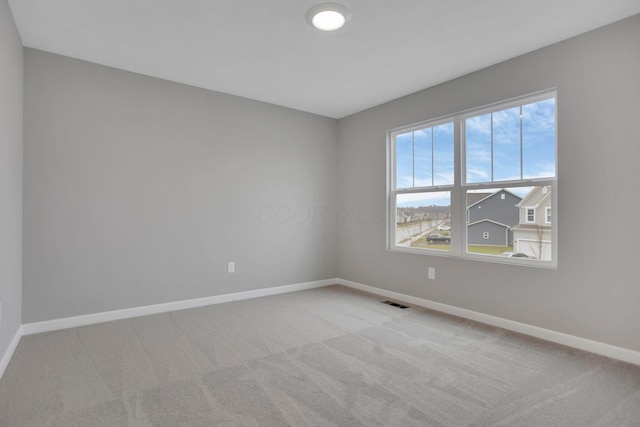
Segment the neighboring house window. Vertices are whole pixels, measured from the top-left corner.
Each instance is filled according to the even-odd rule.
[[[516,99],[393,130],[388,133],[388,185],[389,225],[388,246],[390,250],[538,265],[556,267],[554,259],[557,231],[550,225],[551,211],[557,197],[556,186],[556,93],[552,91]],[[489,247],[481,240],[490,240],[484,224],[490,224],[491,230],[504,230],[504,248]],[[529,258],[495,257],[498,251],[513,252],[515,247],[530,247]],[[535,229],[536,210],[545,206],[545,229]],[[444,233],[437,229],[444,223],[451,227]],[[417,220],[402,223],[396,218],[413,218]],[[429,239],[429,234],[445,234],[436,242],[435,236]]]
[[[535,223],[535,208],[529,207],[527,208],[526,209],[526,222],[529,223]]]

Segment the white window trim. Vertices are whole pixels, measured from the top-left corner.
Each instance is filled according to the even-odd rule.
[[[467,110],[459,113],[393,129],[387,132],[387,197],[386,248],[390,251],[475,260],[493,263],[514,264],[531,267],[558,269],[558,255],[557,220],[551,224],[551,248],[553,256],[551,261],[547,261],[483,255],[467,252],[467,222],[466,191],[505,187],[549,186],[551,190],[552,206],[558,212],[558,193],[557,189],[558,163],[558,98],[556,90],[552,89],[511,99],[506,101],[494,103],[483,107]],[[555,147],[556,178],[528,179],[516,181],[494,181],[486,183],[466,183],[466,172],[465,149],[461,136],[464,132],[464,118],[544,100],[555,97],[556,130]],[[454,122],[454,185],[396,190],[395,161],[394,142],[395,136],[424,128],[450,122]],[[440,192],[438,191],[451,191],[450,228],[451,241],[450,250],[420,249],[396,245],[396,195],[405,193]]]
[[[552,220],[550,217],[551,217],[551,215],[550,213],[552,208],[550,207],[546,207],[545,210],[545,224],[551,224]]]
[[[524,207],[525,213],[525,223],[530,224],[535,224],[536,222],[536,209],[535,207],[527,206],[528,207]],[[533,218],[531,221],[529,218],[529,212],[530,210],[533,214]]]

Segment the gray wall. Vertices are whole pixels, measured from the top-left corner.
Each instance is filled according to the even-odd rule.
[[[334,276],[640,351],[639,279],[632,267],[637,257],[636,219],[638,210],[636,163],[640,156],[640,50],[640,16],[635,17],[338,121],[198,89],[27,49],[25,60],[24,323],[327,278]],[[559,137],[559,269],[547,270],[385,251],[385,134],[388,129],[553,87],[558,89]],[[2,187],[2,224],[15,223],[19,205],[12,204],[7,214],[4,200],[19,200],[19,178],[11,177],[9,189]],[[19,129],[2,132],[10,135],[11,159],[18,161]],[[238,272],[228,276],[225,262],[236,260]],[[437,281],[426,280],[428,266],[437,268]],[[8,249],[16,264],[19,242],[15,242]],[[18,95],[9,114],[18,118]],[[10,283],[19,283],[14,269]],[[11,288],[11,299],[20,291]]]
[[[335,120],[104,67],[25,48],[24,323],[331,278],[337,270],[335,223],[330,220],[337,197],[337,124]],[[227,274],[227,261],[236,261],[236,274]]]
[[[339,277],[365,284],[640,351],[640,280],[634,266],[638,263],[638,213],[640,209],[637,169],[640,156],[640,15],[343,119],[339,123],[339,163],[341,183],[341,208],[362,212],[360,220],[342,221],[339,226]],[[559,269],[548,270],[385,251],[385,132],[389,129],[553,87],[558,89],[559,165],[558,213],[559,237]],[[428,266],[435,267],[437,280],[427,280]]]
[[[23,123],[23,57],[22,44],[6,0],[0,0],[0,302],[2,306],[2,323],[0,323],[0,359],[4,355],[11,341],[15,335],[21,323],[22,295],[22,221]]]

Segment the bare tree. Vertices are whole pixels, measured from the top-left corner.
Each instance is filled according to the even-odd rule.
[[[534,256],[538,259],[542,259],[543,252],[544,248],[544,240],[543,240],[545,228],[543,225],[535,224],[536,239],[535,243],[537,247],[533,248]]]

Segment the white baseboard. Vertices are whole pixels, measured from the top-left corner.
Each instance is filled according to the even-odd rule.
[[[640,366],[640,352],[555,331],[433,301],[366,285],[345,279],[336,278],[323,280],[208,297],[92,314],[40,322],[23,324],[0,362],[0,378],[5,370],[22,335],[27,335],[141,316],[223,303],[322,287],[334,284],[338,284],[426,308],[509,330],[586,351]]]
[[[16,332],[8,347],[3,356],[0,360],[0,379],[1,379],[14,353],[23,334],[23,329],[21,325]]]
[[[378,288],[343,279],[337,279],[337,283],[349,287],[426,308],[501,328],[582,350],[630,363],[640,366],[640,352],[567,334],[522,323],[453,306]]]
[[[217,304],[254,298],[322,287],[338,283],[338,278],[322,280],[240,292],[166,303],[111,311],[45,321],[23,324],[22,329],[23,334],[27,335],[100,323],[148,315],[168,312]]]

